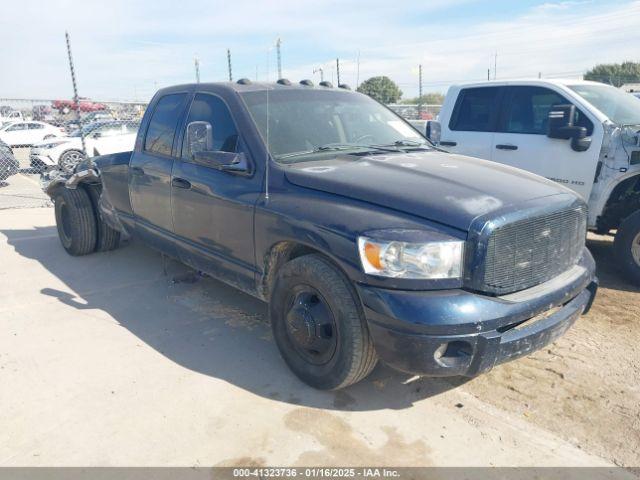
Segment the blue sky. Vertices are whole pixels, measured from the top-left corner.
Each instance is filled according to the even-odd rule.
[[[194,81],[194,57],[199,57],[202,82],[227,80],[226,49],[231,48],[234,78],[244,77],[276,80],[275,40],[282,38],[283,75],[293,80],[309,78],[319,81],[320,75],[312,71],[322,68],[327,79],[336,81],[335,58],[341,58],[341,80],[352,85],[374,75],[388,75],[399,84],[406,97],[415,96],[418,86],[417,65],[423,64],[425,91],[444,91],[452,83],[484,79],[493,63],[493,53],[498,52],[497,78],[537,76],[576,77],[596,63],[640,60],[640,0],[491,1],[471,0],[390,1],[374,0],[277,1],[257,0],[212,1],[202,0],[83,1],[69,0],[5,0],[0,19],[1,59],[5,67],[0,78],[0,97],[43,98],[71,96],[71,89],[64,40],[65,29],[71,34],[81,96],[104,99],[148,99],[159,86]]]

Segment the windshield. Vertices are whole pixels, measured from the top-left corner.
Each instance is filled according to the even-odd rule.
[[[608,117],[613,122],[619,125],[634,124],[640,124],[640,99],[630,94],[611,86],[605,85],[597,85],[584,84],[569,86],[569,88],[585,99]]]
[[[328,90],[304,90],[292,89],[286,90],[248,92],[241,94],[274,159],[283,163],[289,163],[309,160],[328,150],[363,151],[395,151],[400,148],[428,148],[429,144],[421,135],[402,119],[367,96],[342,91]],[[267,136],[267,112],[269,119]]]

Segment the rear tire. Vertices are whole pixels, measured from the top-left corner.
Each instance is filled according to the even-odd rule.
[[[90,196],[96,221],[97,231],[96,252],[104,252],[114,250],[119,247],[120,237],[120,232],[112,228],[103,221],[101,217],[98,205],[100,195],[100,191],[98,187],[93,185],[87,185],[86,188]]]
[[[276,275],[269,306],[271,322],[275,341],[287,365],[302,381],[315,388],[325,390],[337,390],[362,380],[372,371],[377,362],[377,355],[357,296],[351,284],[344,274],[323,257],[315,254],[296,258],[285,264]]]
[[[637,211],[623,220],[616,234],[614,241],[614,249],[617,261],[627,278],[635,284],[640,284],[640,211]]]
[[[61,244],[69,254],[75,256],[85,255],[93,252],[96,246],[97,236],[97,229],[95,216],[89,196],[85,190],[81,188],[73,190],[66,188],[60,188],[54,197],[56,223]]]

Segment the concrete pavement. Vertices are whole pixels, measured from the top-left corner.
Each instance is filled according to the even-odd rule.
[[[163,262],[159,254],[135,243],[115,251],[78,258],[67,256],[57,239],[52,208],[0,210],[0,443],[0,465],[118,466],[291,465],[385,465],[402,466],[484,465],[488,466],[604,465],[608,463],[545,430],[467,394],[461,380],[423,379],[414,380],[380,365],[366,381],[340,392],[318,392],[302,384],[288,370],[273,343],[263,303],[215,281],[200,277],[175,262]]]

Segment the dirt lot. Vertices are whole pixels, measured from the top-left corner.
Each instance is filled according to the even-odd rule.
[[[562,338],[545,350],[501,367],[473,380],[411,379],[380,365],[365,382],[337,393],[313,391],[290,375],[272,342],[263,304],[215,281],[200,276],[142,246],[133,243],[113,252],[80,258],[69,257],[62,250],[55,231],[52,208],[0,208],[0,384],[10,387],[0,389],[0,465],[413,465],[640,465],[640,290],[621,279],[611,262],[610,239],[594,237],[589,244],[598,262],[601,289],[593,310]],[[0,190],[9,198],[11,190],[40,203],[34,180],[21,175]]]
[[[586,450],[602,456],[619,465],[636,466],[640,465],[640,288],[631,285],[622,278],[612,261],[612,238],[591,235],[588,245],[597,261],[600,288],[597,299],[590,313],[581,319],[566,335],[549,348],[516,362],[503,365],[466,384],[463,388],[479,398],[509,412],[521,415],[531,422],[550,430]]]

